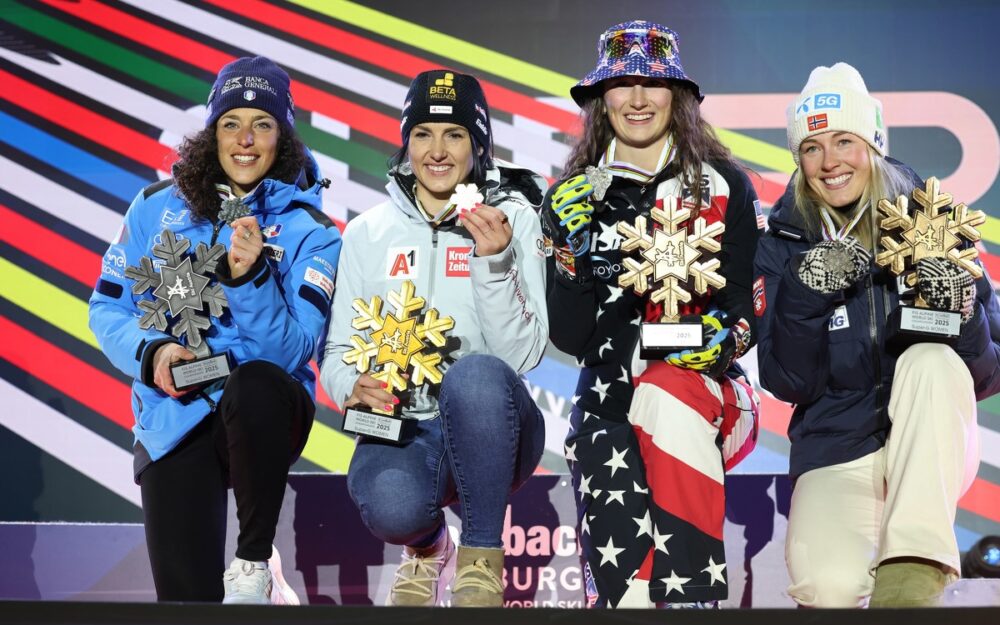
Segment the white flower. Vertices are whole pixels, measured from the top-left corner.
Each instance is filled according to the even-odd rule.
[[[458,184],[449,200],[449,204],[453,205],[459,210],[463,210],[470,209],[483,202],[484,197],[478,190],[476,184]]]

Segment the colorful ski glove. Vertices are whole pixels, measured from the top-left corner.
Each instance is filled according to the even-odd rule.
[[[715,310],[703,315],[683,315],[679,321],[686,323],[701,322],[703,330],[703,345],[699,348],[688,349],[670,354],[666,358],[667,362],[679,367],[695,370],[714,378],[719,378],[731,365],[734,360],[744,354],[750,345],[750,332],[748,322],[741,318],[731,327],[722,327],[727,315],[723,312]]]
[[[585,174],[580,174],[559,184],[552,195],[550,207],[552,214],[549,218],[558,224],[558,229],[555,230],[574,256],[580,256],[588,251],[590,246],[590,225],[592,221],[593,206],[586,201],[594,192],[594,188]]]

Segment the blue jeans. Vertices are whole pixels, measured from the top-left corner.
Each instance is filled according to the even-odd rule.
[[[349,468],[348,488],[365,524],[375,536],[389,543],[420,547],[432,544],[444,525],[443,507],[460,502],[462,526],[461,545],[488,549],[502,547],[501,535],[509,496],[534,472],[544,449],[544,420],[518,375],[501,360],[491,355],[473,354],[459,359],[446,372],[439,393],[440,418],[420,421],[415,439],[405,446],[394,446],[361,436]]]

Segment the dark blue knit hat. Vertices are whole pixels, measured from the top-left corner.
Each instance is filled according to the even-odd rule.
[[[237,108],[253,108],[263,110],[280,122],[294,127],[294,105],[290,91],[290,80],[288,75],[282,68],[266,57],[256,57],[243,57],[226,64],[220,71],[209,94],[206,115],[206,127],[212,126],[225,112]]]
[[[407,141],[412,128],[418,124],[432,122],[449,122],[465,127],[486,151],[488,155],[492,153],[491,121],[485,95],[479,82],[475,77],[444,69],[436,69],[420,73],[411,82],[403,108],[400,128],[403,144]]]

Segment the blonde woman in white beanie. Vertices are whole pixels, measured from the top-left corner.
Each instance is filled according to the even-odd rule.
[[[923,183],[908,167],[888,157],[888,137],[880,102],[870,95],[859,72],[846,63],[814,68],[802,93],[788,108],[788,142],[798,169],[784,197],[774,206],[756,254],[754,291],[761,384],[778,398],[796,405],[790,424],[790,473],[795,482],[787,531],[786,556],[791,582],[789,593],[799,605],[814,607],[860,607],[870,598],[871,607],[934,605],[961,568],[953,526],[957,502],[973,480],[978,466],[976,401],[1000,391],[1000,314],[988,276],[976,280],[948,259],[924,259],[917,264],[917,293],[933,307],[961,312],[960,337],[952,346],[920,342],[901,352],[886,348],[888,313],[915,293],[900,293],[894,277],[872,263],[877,237],[875,207],[880,199],[906,194]]]

